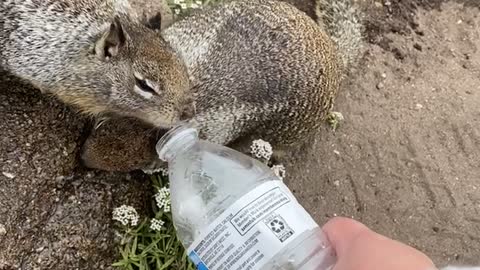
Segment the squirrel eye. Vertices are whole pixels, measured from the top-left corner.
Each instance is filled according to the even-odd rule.
[[[135,76],[135,82],[137,87],[142,90],[151,94],[156,95],[157,95],[157,93],[153,87],[151,87],[147,81],[143,79],[140,79]]]

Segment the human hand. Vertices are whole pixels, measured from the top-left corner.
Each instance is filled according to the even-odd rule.
[[[394,240],[385,237],[372,231],[364,225],[351,219],[345,218],[332,218],[323,228],[324,232],[326,233],[337,254],[337,262],[333,270],[401,270],[431,270],[436,269],[432,261],[426,255],[411,247]]]

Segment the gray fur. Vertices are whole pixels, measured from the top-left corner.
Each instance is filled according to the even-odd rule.
[[[177,121],[184,105],[184,93],[189,88],[187,72],[183,64],[166,42],[153,31],[140,24],[126,0],[1,0],[0,5],[0,65],[12,73],[30,82],[45,92],[49,92],[57,96],[65,102],[76,105],[83,111],[94,114],[109,112],[138,117],[157,126],[168,127]],[[116,18],[126,39],[119,48],[118,55],[100,60],[94,48],[110,30]],[[141,74],[159,89],[158,94],[149,99],[135,91],[135,73]]]
[[[362,36],[363,28],[361,24],[362,16],[358,8],[354,6],[352,0],[317,0],[316,13],[319,24],[325,28],[336,45],[341,57],[343,67],[345,71],[356,63],[358,56],[361,55],[362,45]]]
[[[245,135],[253,134],[274,143],[291,144],[299,141],[318,127],[331,108],[338,88],[343,66],[342,52],[338,52],[335,45],[325,29],[301,11],[286,3],[268,0],[240,0],[201,10],[163,31],[163,37],[177,50],[189,69],[190,77],[194,92],[197,113],[194,119],[200,126],[208,140],[222,144],[227,144]]]

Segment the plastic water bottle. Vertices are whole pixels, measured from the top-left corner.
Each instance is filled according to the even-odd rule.
[[[198,131],[191,125],[181,125],[168,132],[157,144],[157,151],[161,159],[168,162],[170,182],[172,213],[178,237],[186,249],[189,257],[199,270],[266,270],[275,269],[322,270],[331,269],[336,260],[335,254],[326,237],[320,228],[306,211],[297,201],[285,184],[276,176],[270,168],[261,162],[229,148],[198,139]]]

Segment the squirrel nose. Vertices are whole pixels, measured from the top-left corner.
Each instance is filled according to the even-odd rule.
[[[195,102],[192,100],[194,99],[187,99],[184,103],[182,107],[180,109],[180,120],[188,120],[192,118],[193,118],[196,113],[196,109]]]
[[[180,121],[192,119],[195,114],[195,110],[191,107],[193,106],[189,106],[180,113],[179,119]]]

